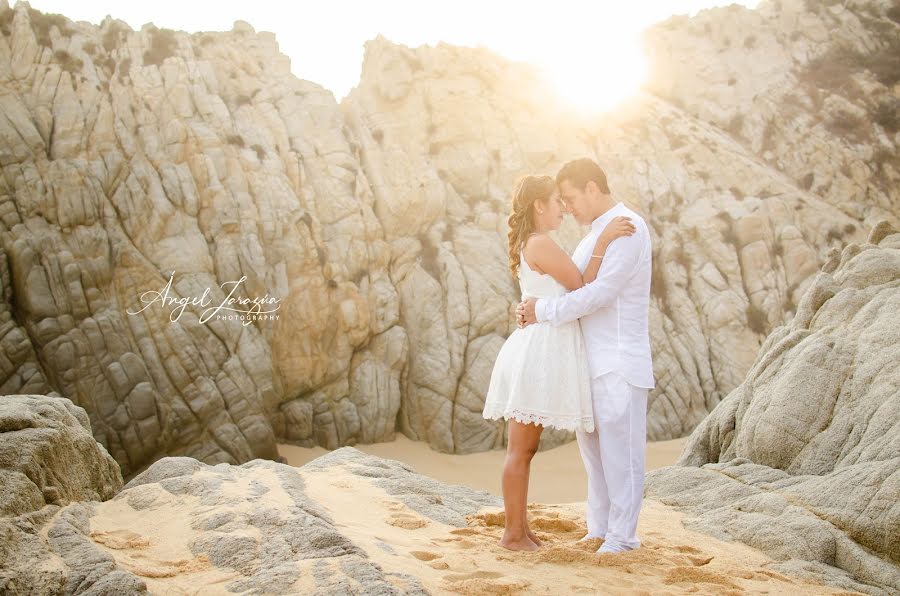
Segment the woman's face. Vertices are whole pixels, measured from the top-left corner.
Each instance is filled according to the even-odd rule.
[[[541,225],[540,227],[546,230],[555,230],[559,228],[562,222],[563,216],[566,211],[565,206],[558,191],[555,189],[546,202],[538,201],[535,206],[543,213],[535,213],[538,221]]]

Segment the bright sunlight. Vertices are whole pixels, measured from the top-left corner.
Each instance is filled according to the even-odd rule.
[[[458,0],[442,2],[387,0],[380,2],[353,2],[348,0],[280,2],[269,0],[226,0],[210,1],[158,0],[151,2],[96,0],[32,0],[31,7],[46,12],[61,13],[72,19],[98,23],[108,14],[124,21],[136,30],[149,21],[160,27],[189,31],[230,30],[235,20],[246,20],[258,31],[274,31],[282,51],[291,58],[293,74],[329,88],[340,101],[359,80],[364,42],[381,34],[389,40],[412,47],[441,42],[465,46],[484,46],[511,60],[529,62],[541,68],[548,81],[575,110],[606,111],[634,94],[640,87],[647,69],[640,41],[641,30],[674,14],[694,14],[702,9],[735,3],[727,0],[650,0],[623,2],[547,1],[489,2],[482,0]],[[749,7],[757,6],[758,0],[737,2]]]

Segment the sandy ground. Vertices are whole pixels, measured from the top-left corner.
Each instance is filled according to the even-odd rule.
[[[841,591],[795,579],[766,568],[771,560],[759,551],[738,543],[727,543],[684,528],[681,514],[653,500],[645,501],[638,526],[643,548],[623,554],[597,554],[601,539],[577,542],[584,534],[583,471],[575,444],[538,454],[531,478],[540,480],[529,505],[529,523],[544,545],[536,552],[511,552],[498,545],[504,525],[502,508],[485,508],[467,517],[467,527],[457,528],[423,516],[373,483],[373,478],[354,474],[342,464],[324,469],[296,469],[304,481],[305,492],[327,511],[339,531],[366,552],[398,589],[410,588],[408,577],[413,576],[432,594],[647,594],[837,594]],[[92,539],[122,566],[145,580],[152,594],[229,594],[228,584],[243,577],[235,570],[213,565],[206,555],[192,556],[191,544],[211,534],[202,530],[211,519],[225,515],[250,516],[263,507],[272,515],[290,516],[292,500],[272,470],[259,470],[227,483],[226,504],[211,507],[196,496],[171,493],[154,484],[133,487],[126,496],[98,504],[90,522]],[[494,491],[503,452],[448,457],[402,438],[393,444],[361,446],[361,450],[407,462],[420,472],[448,482],[467,484]],[[314,569],[321,559],[298,559],[299,576],[289,592],[300,594],[315,591]],[[676,458],[681,442],[651,444],[650,467],[669,463]],[[317,455],[316,450],[282,448],[293,464],[301,464]],[[330,572],[343,575],[339,561],[326,560]],[[249,537],[261,538],[254,527],[240,530]],[[260,484],[266,488],[262,502],[258,499]]]
[[[450,484],[462,484],[501,496],[500,477],[505,456],[505,449],[465,455],[446,454],[434,451],[425,442],[413,441],[398,432],[396,441],[365,445],[354,445],[356,449],[375,456],[401,461],[413,467],[416,472]],[[537,453],[532,463],[528,501],[547,503],[565,503],[585,500],[587,480],[577,443],[573,441],[564,445]],[[678,458],[686,439],[647,443],[646,468],[650,470],[673,464]],[[304,448],[280,444],[277,449],[290,465],[298,467],[328,452],[322,447]]]
[[[536,552],[511,552],[499,546],[504,524],[502,509],[487,509],[467,518],[467,528],[455,528],[424,518],[371,483],[370,479],[339,470],[301,472],[308,493],[327,508],[339,530],[367,552],[387,572],[411,575],[420,579],[425,588],[435,594],[601,594],[658,595],[694,593],[731,595],[746,594],[834,594],[840,591],[798,580],[764,568],[771,560],[755,549],[736,543],[727,543],[684,529],[679,513],[655,501],[646,501],[640,518],[639,531],[644,547],[624,554],[596,554],[600,539],[577,543],[586,532],[582,503],[529,505],[529,523],[544,545]],[[364,516],[360,513],[359,502],[367,503]]]

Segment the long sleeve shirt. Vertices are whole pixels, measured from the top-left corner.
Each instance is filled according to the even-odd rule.
[[[652,366],[648,325],[652,256],[652,250],[649,230],[643,218],[620,202],[592,222],[590,231],[578,245],[572,257],[575,264],[583,272],[588,265],[597,239],[608,223],[618,216],[629,216],[636,229],[635,234],[616,239],[607,248],[602,265],[596,279],[583,287],[555,298],[541,298],[535,304],[535,314],[538,322],[549,322],[554,325],[579,319],[587,349],[591,374],[594,378],[609,372],[619,372],[633,386],[647,388],[655,387]]]

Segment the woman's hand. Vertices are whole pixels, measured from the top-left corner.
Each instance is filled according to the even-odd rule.
[[[618,216],[613,219],[604,229],[598,238],[595,245],[595,252],[604,253],[606,249],[612,241],[618,238],[634,234],[636,230],[629,217],[623,216]]]

